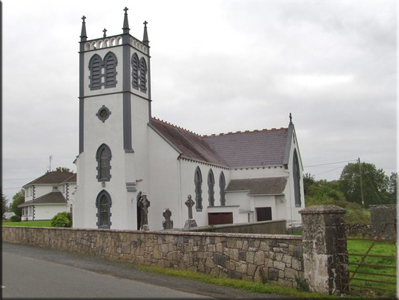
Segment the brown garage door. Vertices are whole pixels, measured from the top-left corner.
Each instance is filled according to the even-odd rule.
[[[208,223],[209,225],[228,224],[233,224],[233,214],[231,213],[208,213]]]

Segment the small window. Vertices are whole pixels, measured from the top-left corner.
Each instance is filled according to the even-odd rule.
[[[219,178],[220,197],[220,200],[221,206],[225,206],[226,201],[225,196],[225,185],[226,187],[225,177],[223,171],[222,171]]]
[[[272,220],[272,208],[270,207],[258,207],[257,209],[256,207],[257,221],[263,221]]]
[[[199,167],[197,167],[195,173],[194,184],[195,182],[195,194],[196,210],[198,211],[202,211],[202,191],[201,187],[202,183],[202,175]]]
[[[107,54],[104,59],[105,76],[105,80],[104,84],[106,89],[107,88],[116,87],[117,82],[116,79],[117,71],[116,73],[117,59],[114,53],[111,52],[107,53]]]
[[[138,89],[139,87],[139,59],[136,53],[134,53],[132,57],[131,63],[132,65],[132,84],[133,88]]]
[[[90,81],[90,85],[89,86],[91,90],[101,89],[101,80],[102,76],[101,72],[102,68],[102,60],[100,56],[96,54],[90,59],[89,64],[90,75],[89,77]]]
[[[112,203],[111,198],[108,192],[104,190],[98,194],[96,201],[97,213],[97,224],[98,228],[104,228],[109,229],[111,226],[111,214],[110,210]]]
[[[110,171],[111,167],[110,162],[112,157],[110,149],[105,143],[98,148],[96,157],[97,163],[97,177],[98,181],[110,181],[111,176]]]
[[[215,185],[214,175],[212,169],[210,169],[208,175],[208,194],[209,206],[214,206],[215,199],[214,198],[214,183]]]
[[[140,85],[140,91],[146,93],[147,89],[147,76],[146,78],[147,72],[147,66],[146,62],[144,58],[141,58],[140,61],[140,82],[139,87]]]
[[[210,225],[229,224],[233,224],[233,213],[208,213],[208,224]]]

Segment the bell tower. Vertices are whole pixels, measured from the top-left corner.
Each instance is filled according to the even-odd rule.
[[[137,39],[130,34],[128,15],[128,8],[124,8],[122,33],[108,36],[105,27],[100,38],[88,39],[86,27],[86,17],[82,16],[82,25],[80,39],[79,64],[79,154],[76,160],[78,173],[76,199],[74,206],[74,220],[76,227],[89,228],[126,228],[124,224],[132,224],[131,228],[135,230],[136,216],[134,204],[131,200],[137,192],[136,184],[140,178],[140,190],[145,191],[148,180],[148,123],[151,117],[151,97],[150,52],[146,20],[144,24],[143,40]]]

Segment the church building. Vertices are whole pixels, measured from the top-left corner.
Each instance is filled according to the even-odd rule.
[[[80,228],[127,229],[132,230],[142,229],[142,212],[138,204],[144,194],[149,201],[148,214],[148,226],[150,230],[162,230],[163,212],[169,208],[175,228],[183,228],[189,217],[186,202],[190,194],[195,203],[192,209],[192,217],[198,226],[222,224],[256,222],[268,220],[287,220],[287,225],[300,223],[299,209],[304,208],[303,169],[297,138],[291,116],[287,127],[203,136],[153,117],[151,113],[151,56],[146,21],[142,41],[130,35],[127,8],[125,8],[122,33],[107,37],[105,29],[103,36],[95,39],[88,39],[86,32],[86,22],[83,16],[79,56],[79,154],[75,161],[77,168],[77,183],[73,207],[73,227]]]

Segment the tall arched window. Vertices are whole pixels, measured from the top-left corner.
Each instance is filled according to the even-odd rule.
[[[116,79],[117,71],[116,73],[117,59],[114,53],[110,52],[108,53],[107,53],[104,59],[105,76],[105,80],[104,82],[105,88],[117,87],[116,86],[117,82]]]
[[[301,206],[301,202],[300,183],[300,172],[298,158],[297,153],[295,148],[293,156],[293,173],[294,187],[295,205],[296,207],[300,207]]]
[[[89,79],[90,77],[90,84],[89,86],[91,90],[100,89],[101,87],[101,77],[102,61],[101,57],[96,54],[91,57],[91,58],[89,62],[89,66],[90,74]]]
[[[97,177],[98,181],[110,181],[111,176],[110,171],[111,167],[110,163],[112,156],[110,148],[105,144],[103,144],[98,148],[96,156],[97,164]]]
[[[140,91],[144,92],[144,94],[147,90],[147,76],[146,78],[147,72],[147,65],[145,59],[142,57],[140,60]]]
[[[221,206],[225,206],[225,201],[226,203],[225,196],[225,188],[226,184],[225,181],[225,177],[223,171],[222,171],[219,178],[220,197]]]
[[[202,191],[201,187],[202,183],[202,175],[199,167],[197,167],[195,173],[194,184],[195,182],[195,194],[196,210],[198,211],[202,211]]]
[[[208,187],[208,194],[209,206],[214,206],[215,199],[214,196],[214,183],[215,185],[214,175],[212,169],[210,169],[208,173],[208,181],[207,179]]]
[[[135,52],[132,57],[131,63],[132,65],[132,84],[133,88],[138,89],[139,87],[139,59],[137,54]]]
[[[98,195],[96,200],[97,214],[97,224],[98,228],[102,228],[109,229],[111,226],[111,215],[110,209],[112,205],[111,197],[107,191],[103,190]]]

